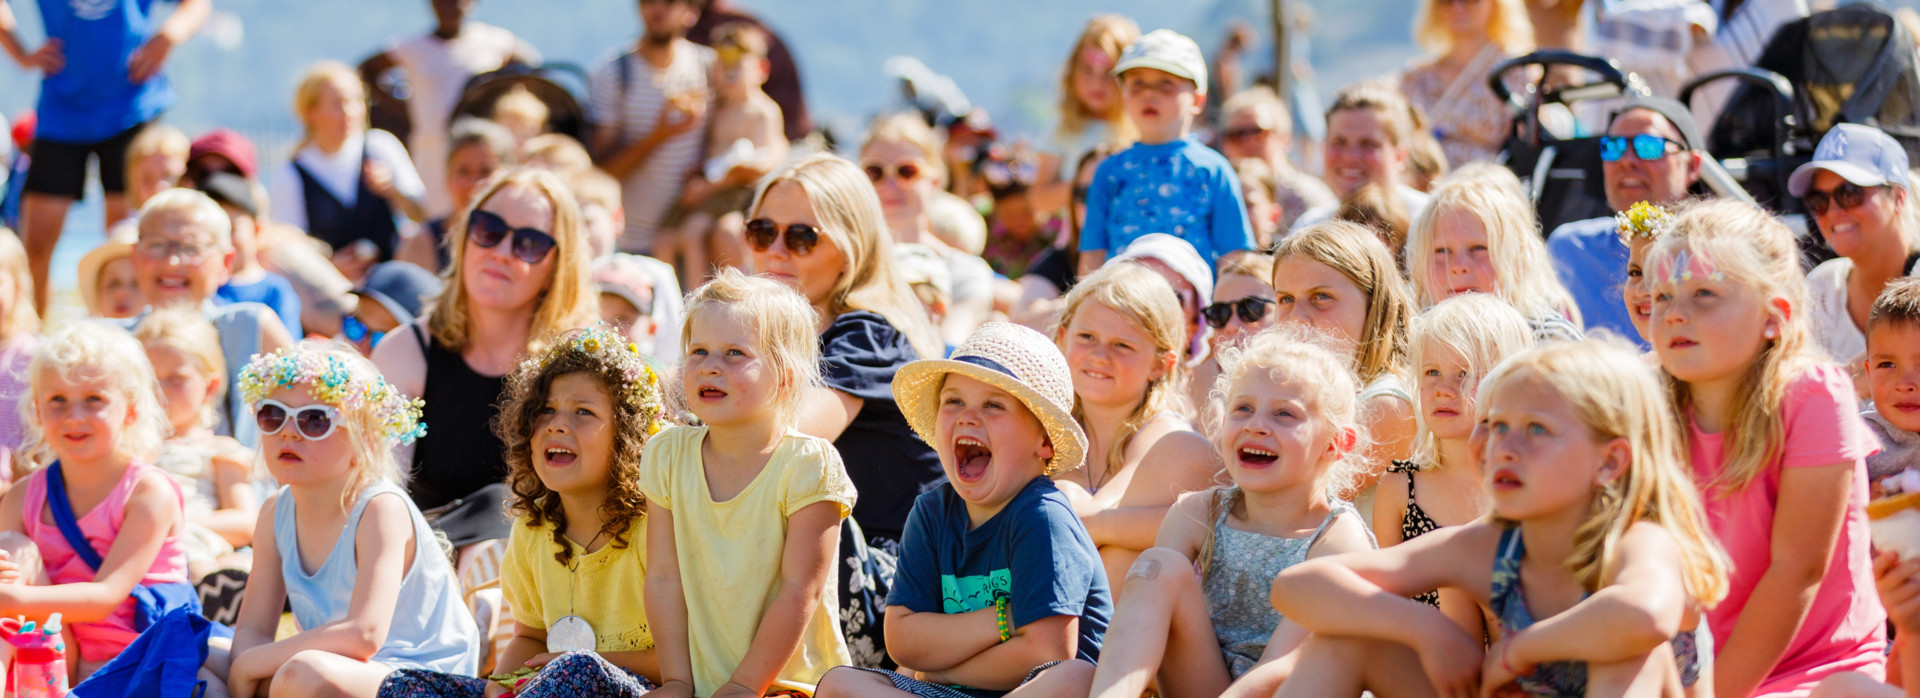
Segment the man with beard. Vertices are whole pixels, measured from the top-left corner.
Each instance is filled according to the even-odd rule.
[[[698,17],[704,0],[638,0],[644,31],[634,50],[622,52],[594,71],[589,82],[591,119],[596,125],[591,149],[599,166],[622,182],[626,227],[618,242],[619,251],[650,255],[656,245],[655,236],[671,230],[662,226],[694,165],[699,161],[710,93],[708,80],[715,53],[684,38]]]

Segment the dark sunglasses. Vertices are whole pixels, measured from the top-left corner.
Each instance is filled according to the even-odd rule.
[[[255,412],[256,422],[262,434],[267,435],[278,433],[289,423],[293,424],[300,435],[306,439],[319,440],[327,438],[338,428],[340,414],[336,408],[322,404],[315,404],[294,408],[272,399],[264,399],[259,402]]]
[[[1224,135],[1225,139],[1229,141],[1241,141],[1264,135],[1270,132],[1270,129],[1254,126],[1227,130]]]
[[[913,181],[921,174],[921,168],[911,163],[907,163],[899,165],[891,170],[892,174],[905,183]],[[871,182],[876,184],[885,179],[889,172],[887,167],[880,165],[866,165],[864,170]]]
[[[468,217],[468,238],[482,248],[492,248],[498,245],[511,234],[513,239],[511,250],[515,257],[529,264],[536,264],[543,260],[558,242],[547,232],[532,228],[513,228],[501,217],[488,211],[475,209]]]
[[[1654,134],[1640,134],[1631,136],[1602,136],[1599,141],[1603,162],[1615,162],[1621,160],[1630,148],[1635,156],[1642,161],[1652,161],[1663,159],[1666,155],[1686,149],[1681,143]]]
[[[767,252],[780,239],[782,231],[771,219],[757,218],[746,222],[745,227],[746,239],[750,247],[757,252]],[[785,247],[796,256],[805,256],[811,253],[819,242],[820,234],[813,226],[803,223],[791,223],[785,229]]]
[[[341,325],[342,335],[350,342],[357,343],[366,340],[370,346],[377,345],[385,333],[371,330],[369,326],[356,316],[349,315],[342,318]]]
[[[1218,302],[1207,306],[1200,311],[1209,326],[1215,329],[1223,329],[1236,313],[1243,322],[1249,324],[1259,322],[1268,312],[1267,306],[1276,302],[1274,299],[1256,296],[1249,296],[1234,301]]]
[[[1809,211],[1819,217],[1827,214],[1831,206],[1837,206],[1842,209],[1853,209],[1863,204],[1871,188],[1857,185],[1850,182],[1844,182],[1830,191],[1809,190],[1802,198]]]

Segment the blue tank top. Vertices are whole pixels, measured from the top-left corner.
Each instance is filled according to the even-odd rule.
[[[406,572],[385,642],[371,660],[399,668],[421,669],[460,675],[472,675],[477,669],[481,639],[472,615],[463,603],[452,568],[421,513],[398,487],[381,481],[364,490],[352,508],[346,524],[334,546],[316,572],[309,574],[303,569],[296,529],[295,504],[287,487],[280,488],[275,504],[274,539],[280,552],[282,572],[290,604],[300,628],[311,629],[346,616],[357,573],[354,546],[357,526],[367,505],[373,497],[390,494],[406,504],[412,520],[416,544],[413,563]]]
[[[1519,575],[1520,562],[1525,556],[1525,547],[1518,525],[1510,525],[1502,532],[1494,565],[1490,598],[1490,604],[1504,634],[1509,636],[1532,625],[1535,621],[1526,605]],[[1580,698],[1587,693],[1587,665],[1580,661],[1558,661],[1538,665],[1531,675],[1517,678],[1517,684],[1530,695],[1557,698]],[[1692,686],[1711,662],[1712,638],[1703,618],[1693,631],[1681,631],[1670,641],[1683,686]]]
[[[51,142],[87,144],[105,141],[128,129],[155,118],[175,100],[163,71],[141,84],[130,83],[127,61],[159,28],[152,14],[153,0],[40,0],[38,4],[48,36],[63,41],[65,64],[61,71],[43,78],[37,108],[39,127],[37,137]]]

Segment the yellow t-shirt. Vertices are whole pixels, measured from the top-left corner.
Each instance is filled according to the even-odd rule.
[[[556,559],[552,523],[530,528],[523,517],[514,524],[500,571],[502,592],[515,620],[530,627],[547,628],[570,613],[587,621],[594,630],[597,652],[644,650],[655,646],[644,610],[645,517],[632,519],[623,537],[627,544],[623,549],[608,543],[588,555],[577,541],[567,541],[573,553],[571,571]]]
[[[762,471],[732,500],[715,503],[708,490],[700,449],[708,428],[683,426],[666,429],[649,440],[641,464],[641,486],[650,504],[671,511],[682,585],[686,592],[687,628],[697,696],[707,696],[724,685],[748,651],[760,621],[781,583],[781,566],[789,516],[812,504],[828,500],[839,505],[842,518],[850,513],[857,495],[831,442],[793,432],[786,435]],[[822,592],[820,605],[808,622],[797,651],[778,676],[778,686],[810,691],[828,669],[852,662],[838,623],[836,584],[830,577]]]

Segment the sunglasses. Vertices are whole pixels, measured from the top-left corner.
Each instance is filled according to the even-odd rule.
[[[1808,209],[1816,216],[1823,216],[1827,214],[1831,206],[1837,206],[1842,209],[1853,209],[1863,204],[1871,188],[1857,185],[1850,182],[1844,182],[1830,191],[1809,191],[1802,198]]]
[[[1209,305],[1202,309],[1201,313],[1208,325],[1215,329],[1223,329],[1236,313],[1243,322],[1249,324],[1259,322],[1268,312],[1267,306],[1276,302],[1274,299],[1256,296],[1249,296],[1234,301],[1220,302]]]
[[[289,423],[293,423],[298,433],[308,440],[323,440],[335,432],[339,423],[339,412],[336,408],[322,404],[315,404],[294,408],[272,399],[262,399],[255,410],[256,422],[263,435],[271,435],[279,432]]]
[[[1662,159],[1669,154],[1686,150],[1683,144],[1663,137],[1651,134],[1640,134],[1631,136],[1601,136],[1599,143],[1603,162],[1615,162],[1621,160],[1631,147],[1634,156],[1643,161],[1653,161]]]
[[[921,168],[911,163],[905,163],[897,166],[891,170],[892,174],[902,182],[913,182],[921,173]],[[871,182],[877,184],[885,179],[890,171],[884,165],[865,165],[864,170]]]
[[[349,342],[358,343],[364,340],[371,346],[377,345],[385,333],[371,330],[369,326],[356,316],[349,315],[342,318],[341,326],[342,334]]]
[[[511,250],[515,257],[529,264],[539,264],[557,244],[556,239],[546,232],[532,228],[513,228],[499,215],[483,210],[474,210],[468,217],[468,238],[482,248],[492,248],[498,245],[511,234],[513,240]]]
[[[1227,130],[1224,135],[1225,139],[1229,141],[1241,141],[1268,134],[1272,130],[1255,126]]]
[[[779,240],[783,231],[771,219],[757,218],[746,222],[745,227],[746,239],[750,247],[757,252],[768,252]],[[785,229],[785,247],[796,256],[806,256],[814,250],[820,240],[820,233],[813,226],[803,223],[791,223]]]

